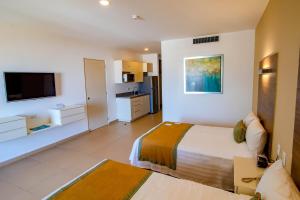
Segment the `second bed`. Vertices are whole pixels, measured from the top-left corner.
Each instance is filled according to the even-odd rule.
[[[142,141],[145,136],[160,128],[164,128],[168,129],[173,126],[180,125],[179,123],[165,122],[152,129],[137,139],[134,143],[130,157],[131,164],[140,167],[149,169],[181,178],[183,178],[199,182],[211,186],[231,191],[234,189],[233,182],[233,160],[235,156],[244,157],[252,157],[253,153],[248,148],[246,142],[238,143],[235,142],[233,136],[233,128],[217,127],[197,125],[190,126],[178,144],[176,150],[176,168],[173,168],[152,162],[139,159],[142,146]]]

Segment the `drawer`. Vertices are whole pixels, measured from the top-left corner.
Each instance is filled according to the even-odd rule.
[[[3,133],[0,134],[0,142],[6,141],[14,139],[25,136],[27,136],[27,132],[26,128],[20,128],[18,129],[17,129]]]
[[[139,96],[141,97],[136,97],[131,99],[132,104],[133,103],[140,102],[143,100],[143,96]]]
[[[61,110],[61,117],[66,117],[74,115],[78,115],[79,114],[85,113],[85,108],[83,107],[78,107],[69,109],[63,110]]]
[[[79,121],[86,118],[86,114],[85,113],[81,113],[81,114],[72,115],[72,116],[63,117],[61,120],[61,125],[68,124],[74,122]]]
[[[13,117],[8,117],[0,118],[0,124],[5,123],[11,122],[12,121],[25,120],[25,117],[15,116],[11,116]]]
[[[143,103],[143,99],[138,100],[140,101],[136,101],[132,102],[133,107],[135,105],[142,104]]]
[[[143,101],[135,101],[137,102],[132,102],[131,106],[133,107],[137,106],[141,106],[143,103]]]
[[[133,119],[135,119],[139,117],[143,116],[143,111],[140,109],[136,109],[138,110],[133,111],[132,116]]]
[[[139,109],[139,110],[144,106],[141,104],[135,104],[137,105],[133,105],[132,108],[133,111]]]
[[[20,128],[25,128],[26,126],[26,121],[24,120],[18,120],[14,121],[10,121],[6,123],[1,123],[0,126],[0,134],[4,132],[10,131],[13,130]]]

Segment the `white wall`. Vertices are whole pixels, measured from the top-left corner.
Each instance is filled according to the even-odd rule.
[[[164,41],[162,43],[163,103],[163,119],[173,121],[182,121],[200,124],[227,125],[231,126],[241,119],[245,117],[246,114],[252,110],[252,94],[254,51],[255,34],[253,29],[245,31],[220,34],[220,42],[195,45],[192,44],[192,38]],[[184,94],[184,57],[216,55],[214,54],[224,54],[224,71],[223,94]]]
[[[45,30],[41,27],[29,24],[23,25],[2,24],[0,28],[0,117],[19,115],[32,115],[37,117],[48,118],[47,110],[59,103],[69,105],[86,102],[83,58],[105,59],[106,64],[107,89],[108,93],[108,109],[109,121],[116,120],[116,111],[115,90],[113,64],[114,59],[127,58],[125,59],[137,58],[137,55],[129,52],[123,52],[108,48],[102,47],[99,45],[56,34]],[[35,72],[54,72],[59,75],[56,84],[58,92],[57,97],[8,103],[6,101],[3,74],[4,71]],[[13,141],[0,143],[0,163],[29,152],[36,149],[87,130],[88,128],[86,120],[64,127],[59,127],[34,136]]]

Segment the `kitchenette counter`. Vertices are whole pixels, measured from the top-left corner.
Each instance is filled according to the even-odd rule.
[[[133,92],[127,92],[129,93],[124,93],[116,94],[116,98],[128,98],[130,99],[139,97],[143,96],[150,95],[149,93],[145,93],[133,94]]]

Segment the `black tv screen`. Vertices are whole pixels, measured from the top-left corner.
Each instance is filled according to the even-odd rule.
[[[53,73],[30,73],[10,72],[6,72],[4,73],[5,83],[6,87],[7,101],[16,101],[20,100],[31,99],[56,96],[55,81],[55,74]]]

